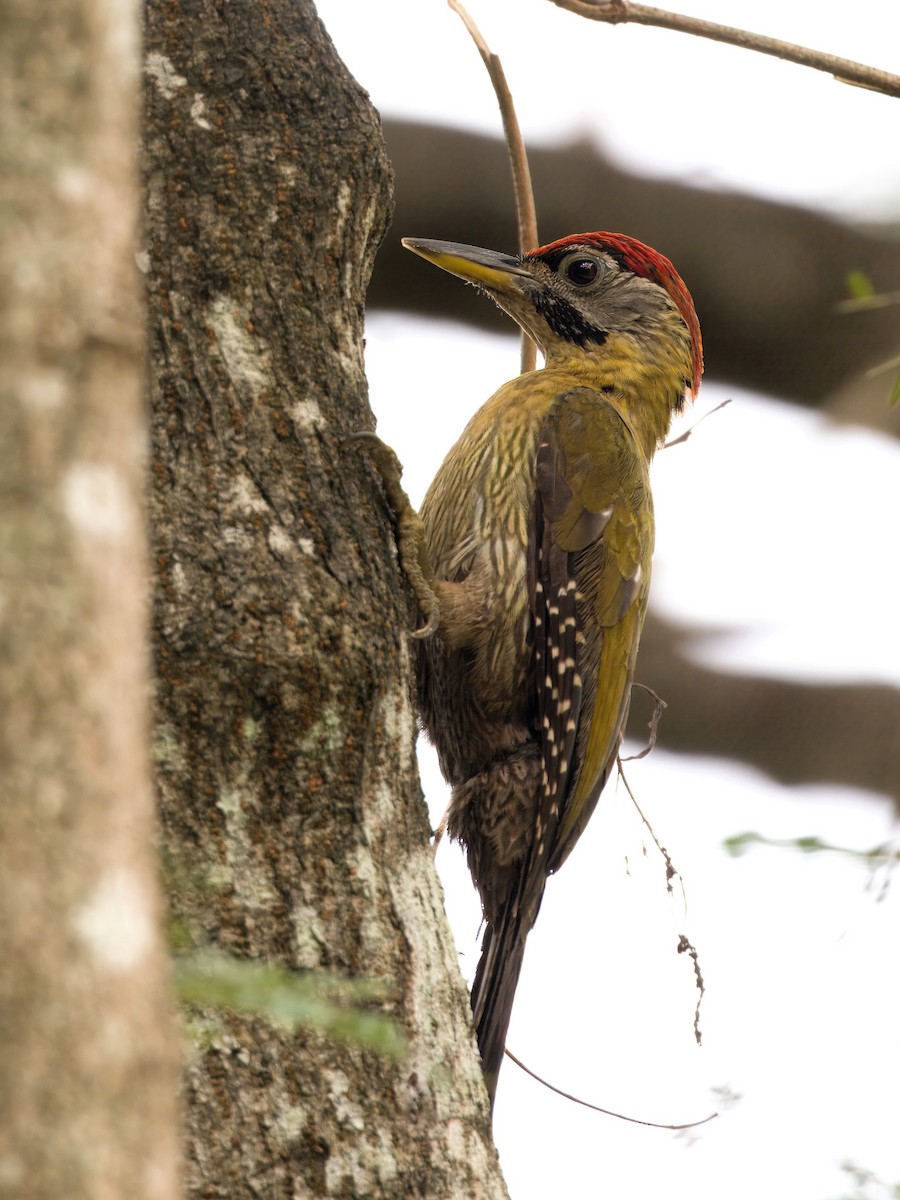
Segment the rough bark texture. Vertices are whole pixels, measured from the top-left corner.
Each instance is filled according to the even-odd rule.
[[[372,426],[362,366],[363,297],[390,208],[389,172],[377,117],[336,56],[309,3],[152,0],[146,32],[146,266],[150,300],[153,424],[152,521],[159,789],[174,905],[197,939],[247,958],[380,978],[389,986],[388,1010],[411,1040],[407,1058],[397,1063],[307,1032],[292,1034],[235,1014],[195,1013],[195,1039],[187,1075],[189,1190],[198,1197],[503,1196],[466,1004],[432,861],[427,817],[416,775],[407,632],[415,618],[397,568],[392,529],[379,482],[363,455],[340,449],[348,433]]]
[[[177,1189],[176,1067],[165,949],[161,945],[152,794],[147,757],[146,559],[141,500],[144,465],[139,291],[134,259],[138,193],[135,157],[140,16],[136,5],[108,5],[101,0],[20,0],[4,5],[0,26],[0,311],[0,711],[0,923],[4,932],[0,968],[0,1195],[35,1200],[169,1200]]]

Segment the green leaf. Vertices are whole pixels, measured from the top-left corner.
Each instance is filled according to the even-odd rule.
[[[401,1057],[405,1049],[405,1040],[394,1022],[384,1014],[365,1006],[384,1002],[389,996],[384,982],[367,979],[352,979],[318,971],[299,972],[208,951],[175,957],[174,971],[177,996],[182,1003],[210,1006],[254,1015],[286,1028],[308,1027],[342,1041],[352,1042],[373,1048],[392,1057]]]
[[[864,272],[857,270],[851,270],[846,277],[846,282],[851,298],[858,300],[864,300],[874,295],[874,287],[871,280]]]
[[[723,848],[733,857],[741,857],[751,845],[765,844],[767,840],[755,832],[746,832],[730,836],[723,841]]]

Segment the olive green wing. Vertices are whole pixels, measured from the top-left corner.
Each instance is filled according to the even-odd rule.
[[[536,496],[529,556],[529,578],[534,629],[536,711],[542,749],[542,797],[522,898],[535,898],[539,875],[557,870],[581,834],[616,759],[626,720],[638,643],[646,605],[653,537],[653,520],[646,461],[624,416],[602,393],[582,387],[561,395],[553,406],[542,430],[536,457]]]

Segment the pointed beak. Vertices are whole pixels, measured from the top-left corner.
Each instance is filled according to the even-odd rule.
[[[517,258],[497,252],[467,245],[441,241],[412,238],[402,238],[403,246],[443,269],[498,296],[521,296],[523,292],[521,280],[530,278],[529,273]]]

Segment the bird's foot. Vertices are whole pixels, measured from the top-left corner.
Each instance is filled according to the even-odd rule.
[[[418,607],[427,624],[412,632],[411,636],[419,639],[428,637],[435,633],[440,623],[439,603],[433,587],[433,572],[428,554],[423,523],[410,501],[400,482],[403,468],[395,452],[373,432],[364,431],[350,435],[345,441],[342,448],[364,448],[381,478],[387,500],[396,522],[398,552],[402,569],[416,597]]]

